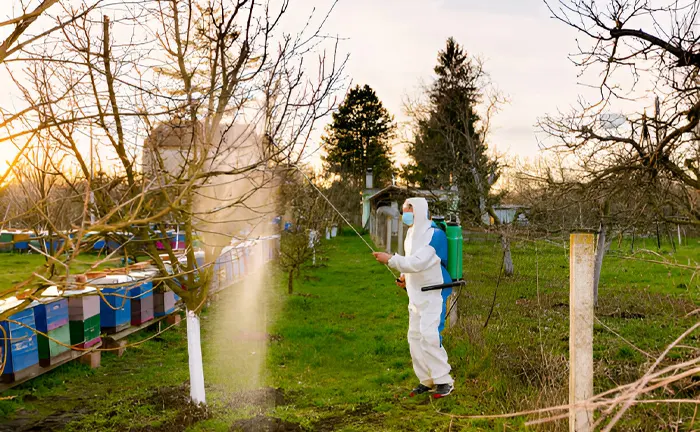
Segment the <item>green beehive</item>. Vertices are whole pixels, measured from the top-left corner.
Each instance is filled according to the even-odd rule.
[[[98,314],[83,321],[75,321],[71,320],[69,323],[70,331],[70,338],[72,345],[78,345],[95,340],[100,337],[100,315]]]
[[[48,360],[70,350],[70,331],[68,325],[64,325],[53,330],[47,331],[48,337],[41,335],[38,336],[38,349],[40,361],[44,360]]]
[[[453,280],[461,280],[463,276],[462,259],[463,261],[463,240],[462,229],[460,225],[451,221],[447,226],[446,232],[448,245],[448,264],[447,269],[450,275]]]
[[[11,252],[13,249],[13,240],[14,236],[13,233],[4,231],[0,233],[0,252]]]

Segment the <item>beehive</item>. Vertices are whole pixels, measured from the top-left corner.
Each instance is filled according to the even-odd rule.
[[[100,322],[103,333],[115,333],[129,327],[131,319],[131,302],[128,297],[128,291],[133,288],[133,277],[126,275],[108,275],[103,277],[90,281],[91,285],[98,286],[102,294],[102,298],[100,304]]]
[[[87,348],[95,345],[101,341],[100,333],[101,329],[100,320],[100,298],[95,288],[87,287],[81,290],[73,290],[64,292],[64,296],[68,299],[70,336],[71,344],[79,348]]]
[[[136,280],[137,286],[129,290],[129,296],[131,299],[131,324],[137,326],[154,319],[154,305],[153,276],[157,273],[152,271],[145,271],[143,272],[131,272],[129,275]]]
[[[36,326],[33,308],[30,307],[9,317],[9,320],[0,322],[3,331],[4,339],[2,345],[4,355],[6,358],[5,366],[2,373],[2,379],[5,381],[13,381],[20,378],[22,372],[38,364],[39,362],[37,338],[35,331]],[[0,307],[0,311],[10,309],[20,303],[8,300]]]
[[[71,339],[70,341],[69,319],[68,300],[61,298],[49,298],[41,300],[34,309],[36,328],[40,333],[37,337],[39,360],[42,366],[49,366],[60,361],[64,353],[70,351]]]

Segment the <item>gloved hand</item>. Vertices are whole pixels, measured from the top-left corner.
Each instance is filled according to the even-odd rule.
[[[388,253],[382,252],[373,252],[373,255],[378,262],[382,264],[387,264],[392,257],[392,255]]]

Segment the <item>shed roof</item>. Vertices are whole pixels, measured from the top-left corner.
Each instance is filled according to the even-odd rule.
[[[406,187],[401,187],[394,185],[390,185],[372,194],[368,199],[369,201],[373,201],[383,196],[392,192],[396,192],[405,195],[417,196],[421,197],[430,198],[434,197],[441,198],[454,195],[456,191],[442,190],[411,189]]]

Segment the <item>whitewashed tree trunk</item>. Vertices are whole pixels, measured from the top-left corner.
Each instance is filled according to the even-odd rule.
[[[206,404],[205,393],[202,355],[201,350],[201,342],[200,321],[199,316],[190,310],[187,310],[186,315],[189,364],[190,380],[190,393],[192,401],[196,404]]]

